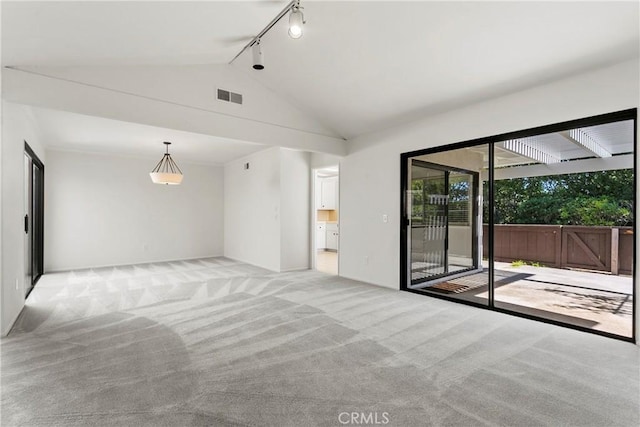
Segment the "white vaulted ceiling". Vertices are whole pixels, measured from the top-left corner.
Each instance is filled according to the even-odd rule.
[[[592,68],[639,56],[638,3],[586,2],[429,2],[375,2],[308,2],[305,10],[308,23],[301,44],[274,35],[265,41],[266,69],[254,77],[276,92],[307,108],[347,139],[425,116],[519,90]],[[244,69],[249,66],[250,57],[243,57]]]
[[[238,49],[281,10],[285,2],[264,0],[251,2],[237,1],[2,1],[2,61],[4,65],[22,66],[27,65],[70,66],[96,65],[189,64],[226,63],[237,53]]]
[[[249,51],[229,66],[231,58],[286,5],[287,1],[223,2],[2,2],[2,64],[129,93],[143,90],[142,85],[127,86],[125,79],[114,80],[113,75],[127,75],[128,66],[140,77],[140,68],[162,70],[169,67],[173,76],[177,67],[200,64],[227,68],[235,86],[261,85],[265,92],[249,89],[262,100],[244,118],[329,138],[346,139],[554,80],[576,73],[639,57],[639,6],[637,2],[457,2],[302,1],[306,20],[303,38],[294,41],[286,35],[286,17],[263,38],[265,71],[252,71]],[[168,94],[165,82],[161,88],[148,83],[140,95],[181,104],[201,102],[180,93]],[[213,92],[218,82],[201,79],[191,82],[194,93]],[[199,104],[196,108],[221,110],[219,104]],[[244,87],[232,87],[241,93]],[[245,114],[237,109],[231,114]]]

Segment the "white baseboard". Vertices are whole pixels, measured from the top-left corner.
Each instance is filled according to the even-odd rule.
[[[303,271],[310,270],[311,268],[307,266],[308,267],[302,267],[287,269],[279,271],[281,272],[288,272]]]
[[[9,324],[6,330],[2,330],[0,337],[5,338],[11,331],[15,323],[24,309],[26,307],[25,306],[24,302],[21,308],[16,315]]]
[[[206,255],[194,257],[174,259],[150,260],[141,261],[133,263],[113,264],[100,265],[84,266],[68,267],[56,269],[46,269],[45,274],[66,272],[74,270],[90,269],[133,266],[136,265],[153,263],[174,262],[185,261],[189,261],[207,258],[217,258],[224,257],[223,253],[216,255]]]

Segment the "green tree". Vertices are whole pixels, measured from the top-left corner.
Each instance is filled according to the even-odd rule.
[[[633,225],[633,185],[634,175],[632,169],[621,170],[590,172],[562,175],[520,178],[495,181],[495,222],[501,224],[615,225]],[[488,219],[487,204],[485,204],[484,221]]]
[[[597,197],[582,197],[568,201],[561,207],[560,212],[561,223],[569,225],[602,226],[620,226],[632,224],[631,205],[627,206],[606,196],[601,196]]]
[[[522,178],[496,181],[494,190],[495,192],[495,214],[497,223],[526,223],[527,217],[521,217],[518,213],[519,207],[530,200],[545,194],[545,187],[546,177],[526,177]],[[485,218],[488,218],[488,212],[485,212]]]
[[[525,224],[559,224],[561,219],[561,212],[565,202],[560,198],[556,197],[552,194],[540,194],[540,195],[527,199],[516,208],[514,223]]]
[[[570,198],[587,197],[614,197],[618,200],[633,201],[633,186],[634,174],[632,169],[617,170],[590,172],[557,176],[564,189],[564,195]]]

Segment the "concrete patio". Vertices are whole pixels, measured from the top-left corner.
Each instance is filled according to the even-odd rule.
[[[510,263],[495,262],[496,273],[495,306],[501,308],[626,337],[632,337],[633,280],[631,276],[615,275],[604,273],[522,265],[518,266]],[[484,272],[452,280],[447,283],[468,285],[470,289],[450,294],[456,298],[484,303],[488,300],[488,261],[483,261]]]

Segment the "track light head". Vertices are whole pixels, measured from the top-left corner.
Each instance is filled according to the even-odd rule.
[[[264,62],[263,53],[261,48],[260,39],[257,39],[252,48],[253,56],[253,69],[258,70],[263,70],[264,68]]]
[[[298,2],[291,10],[289,18],[289,28],[288,33],[291,38],[297,39],[303,36],[303,31],[304,17]]]
[[[300,5],[300,0],[291,0],[283,10],[262,30],[243,47],[242,49],[228,64],[232,64],[238,57],[251,48],[253,55],[253,68],[257,70],[264,70],[264,62],[263,55],[260,44],[261,38],[283,18],[289,13],[289,28],[288,33],[291,38],[297,39],[303,36],[303,25],[306,23]]]

